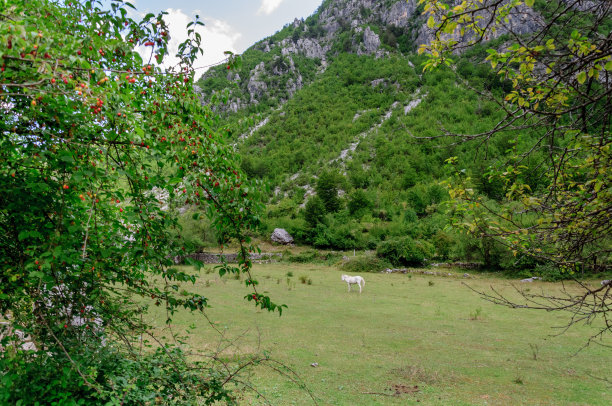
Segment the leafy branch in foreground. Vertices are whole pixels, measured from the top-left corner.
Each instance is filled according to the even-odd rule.
[[[489,49],[487,59],[494,71],[512,85],[512,90],[502,96],[489,94],[506,116],[491,129],[478,134],[445,134],[464,140],[479,140],[485,143],[497,137],[509,135],[515,139],[513,158],[489,169],[489,181],[501,181],[505,186],[505,199],[499,208],[474,192],[472,179],[465,177],[453,158],[446,161],[456,171],[449,183],[449,191],[454,204],[455,225],[475,235],[495,238],[517,254],[530,256],[538,263],[551,265],[574,278],[583,273],[593,274],[610,269],[612,216],[612,164],[610,126],[612,115],[612,5],[608,2],[556,1],[547,2],[521,1],[464,1],[453,6],[441,1],[421,0],[429,17],[428,24],[434,32],[434,40],[419,49],[429,55],[424,69],[432,69],[442,64],[452,66],[452,54],[505,33],[510,40],[498,49]],[[609,289],[594,289],[585,284],[578,284],[582,292],[561,300],[545,294],[525,297],[545,300],[536,306],[532,300],[525,306],[552,310],[567,310],[574,313],[570,325],[579,321],[590,321],[601,316],[603,320],[598,337],[612,330],[608,314],[612,300]],[[530,33],[517,32],[512,23],[526,14],[536,23]],[[535,141],[524,150],[516,150],[517,139],[527,134]],[[513,302],[498,295],[494,297],[484,294],[487,299],[510,306]],[[544,187],[533,188],[529,179],[542,178]]]
[[[191,26],[188,40],[179,46],[178,65],[164,70],[161,65],[168,54],[169,33],[163,14],[147,14],[141,22],[129,18],[129,2],[21,0],[0,0],[0,161],[0,296],[2,363],[1,403],[35,402],[137,404],[156,401],[158,392],[165,403],[188,404],[234,398],[222,383],[228,377],[219,371],[199,370],[175,343],[157,340],[144,317],[150,304],[166,307],[169,329],[173,313],[182,308],[202,313],[209,300],[198,294],[179,295],[179,287],[196,281],[196,276],[173,266],[173,259],[191,250],[181,237],[177,209],[190,204],[205,208],[218,229],[241,243],[239,272],[251,273],[247,252],[255,249],[246,233],[259,225],[259,184],[246,180],[231,149],[226,146],[210,109],[201,105],[193,86],[195,59],[202,52],[200,35]],[[250,286],[259,306],[272,311],[283,309],[257,291],[255,282]],[[31,351],[21,351],[26,337]]]

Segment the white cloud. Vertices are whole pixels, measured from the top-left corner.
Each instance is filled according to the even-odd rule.
[[[279,7],[283,0],[262,0],[262,3],[257,13],[259,15],[263,14],[268,15],[272,13],[274,11]]]
[[[211,65],[220,62],[226,58],[223,52],[228,51],[236,53],[236,43],[242,34],[234,30],[227,22],[212,18],[202,17],[202,21],[206,25],[196,27],[197,32],[202,36],[202,47],[205,53],[199,56],[195,62],[193,67],[199,67]],[[179,9],[168,9],[164,19],[168,25],[170,37],[169,46],[169,53],[164,60],[164,67],[170,67],[176,65],[179,60],[175,55],[178,51],[178,45],[187,39],[187,30],[186,25],[194,20]],[[140,47],[139,51],[145,61],[148,61],[151,53],[151,47]],[[197,71],[197,77],[207,69],[202,69]]]

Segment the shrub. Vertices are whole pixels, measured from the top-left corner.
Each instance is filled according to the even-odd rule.
[[[442,259],[446,259],[449,257],[453,241],[452,237],[448,234],[442,231],[438,231],[433,238],[433,243],[435,247],[436,251],[436,257]]]
[[[215,365],[198,362],[193,364],[187,361],[184,353],[179,348],[169,346],[141,354],[126,352],[113,345],[100,346],[98,342],[93,342],[88,346],[83,346],[80,353],[73,352],[70,357],[89,377],[91,384],[87,385],[79,377],[79,373],[60,352],[51,357],[43,355],[35,356],[29,352],[17,352],[5,351],[0,358],[0,370],[2,370],[2,383],[0,391],[0,405],[37,404],[44,399],[44,404],[67,405],[114,405],[120,395],[123,404],[135,405],[140,404],[156,404],[161,399],[165,400],[172,399],[172,405],[191,405],[203,400],[208,404],[218,400],[232,403],[232,396],[223,386],[222,371],[214,371]],[[208,370],[210,374],[206,380],[202,380],[199,370]]]
[[[386,260],[397,266],[415,266],[422,265],[427,258],[432,258],[434,251],[433,246],[427,242],[413,239],[409,237],[401,237],[382,242],[377,246],[377,256]]]
[[[321,199],[325,207],[326,211],[332,213],[337,211],[341,208],[341,203],[338,197],[338,187],[341,182],[341,177],[339,174],[332,172],[323,172],[317,181],[316,188],[317,196]]]
[[[404,213],[404,222],[409,223],[414,223],[418,221],[418,217],[415,211],[411,208],[407,208]]]
[[[303,284],[312,285],[312,279],[307,277],[303,275],[299,277],[300,282]]]
[[[315,261],[317,257],[317,251],[313,250],[309,250],[295,255],[290,255],[286,257],[288,262],[297,263],[307,263]],[[288,272],[288,276],[294,276],[292,272]],[[291,273],[291,275],[289,275],[289,273]],[[282,257],[285,258],[285,256]]]
[[[192,207],[179,216],[180,234],[176,231],[173,232],[175,238],[181,238],[188,252],[198,252],[209,246],[213,246],[217,244],[219,237],[222,233],[217,233],[208,218],[200,215],[200,211],[196,208]]]
[[[365,191],[361,189],[356,189],[351,195],[348,204],[348,208],[351,215],[354,216],[361,217],[366,211],[370,210],[373,206],[372,202]]]
[[[295,203],[292,199],[286,198],[275,205],[269,205],[267,211],[267,218],[274,218],[287,216],[292,217],[295,215],[296,207]]]
[[[315,228],[319,223],[323,223],[325,218],[326,210],[325,205],[322,199],[317,196],[313,196],[306,202],[304,213],[304,217],[307,223],[311,228]]]
[[[344,271],[349,272],[378,272],[386,269],[391,267],[391,264],[385,260],[374,256],[360,256],[356,257],[352,257],[345,261],[341,266]]]

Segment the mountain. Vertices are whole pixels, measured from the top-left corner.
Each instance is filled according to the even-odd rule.
[[[259,111],[264,109],[252,107],[258,105],[275,106],[286,101],[305,85],[310,83],[327,68],[330,58],[342,52],[381,57],[397,49],[402,52],[414,51],[413,45],[418,33],[422,18],[416,8],[415,1],[376,1],[372,0],[338,1],[324,1],[315,14],[304,20],[295,20],[274,35],[255,44],[242,55],[242,65],[237,71],[225,72],[223,66],[208,71],[200,81],[205,100],[209,100],[215,92],[230,89],[228,110],[235,112],[244,108]]]
[[[372,55],[379,58],[398,53],[404,55],[414,53],[419,45],[430,42],[433,36],[432,30],[427,27],[422,6],[418,6],[417,0],[325,0],[315,13],[304,21],[296,19],[274,35],[255,44],[243,54],[241,67],[228,73],[222,65],[208,71],[200,81],[205,102],[209,102],[214,94],[229,90],[228,102],[224,109],[235,113],[240,110],[261,111],[285,102],[305,85],[311,83],[318,74],[324,72],[331,58],[342,53],[350,53],[360,55]],[[524,5],[511,15],[506,29],[499,30],[495,36],[503,36],[509,29],[518,34],[533,30],[539,17]],[[464,41],[471,35],[468,33],[456,40]]]
[[[242,167],[249,176],[263,179],[272,187],[264,221],[264,234],[276,227],[284,227],[301,243],[336,249],[375,249],[381,252],[408,247],[421,259],[482,261],[491,266],[500,265],[506,252],[492,242],[459,236],[448,227],[450,215],[444,206],[449,194],[441,182],[450,175],[445,160],[456,155],[458,164],[473,178],[476,190],[495,202],[503,198],[502,185],[487,175],[487,167],[507,162],[509,150],[520,151],[523,145],[510,134],[482,146],[438,137],[445,130],[461,133],[483,131],[490,128],[503,117],[496,104],[480,95],[478,90],[487,90],[500,95],[510,86],[492,72],[484,60],[487,54],[483,45],[457,56],[455,71],[445,69],[424,73],[420,67],[424,59],[416,54],[417,45],[431,40],[432,36],[416,0],[326,0],[313,15],[304,20],[295,20],[271,37],[261,40],[244,52],[236,69],[227,70],[225,65],[208,70],[198,82],[204,103],[213,103],[220,115],[219,126],[228,130],[228,142],[235,144],[242,157]],[[528,31],[537,18],[521,9],[507,23],[516,31]],[[532,188],[542,187],[536,166],[528,172]],[[507,37],[502,29],[486,46],[502,46]],[[526,131],[523,140],[533,136]]]

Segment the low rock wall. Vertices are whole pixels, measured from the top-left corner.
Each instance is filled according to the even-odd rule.
[[[222,260],[224,257],[225,262],[232,263],[238,262],[238,253],[233,253],[223,254],[202,252],[200,253],[195,253],[181,257],[175,258],[175,263],[184,263],[185,258],[189,258],[200,261],[206,264],[218,264],[223,262]],[[248,256],[250,260],[255,263],[268,263],[277,262],[282,259],[282,253],[253,253]]]

